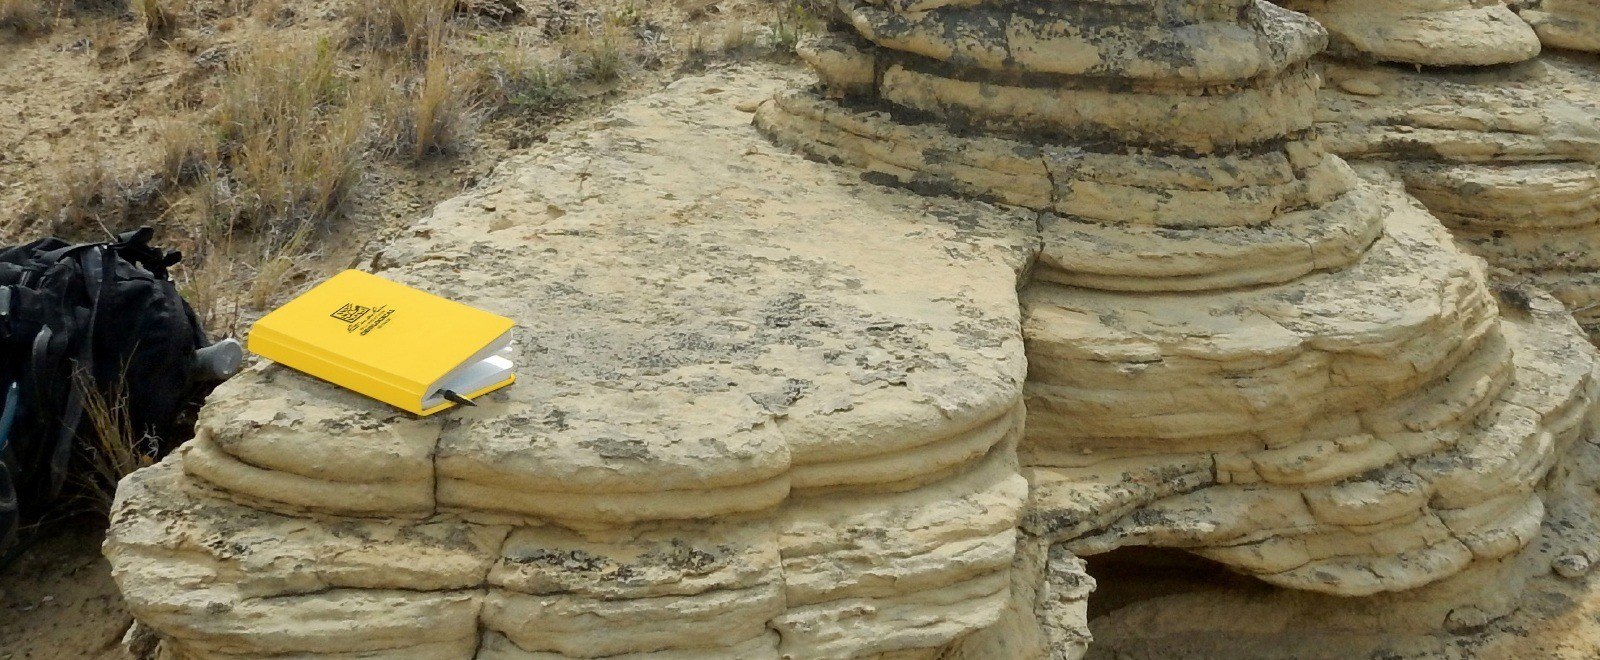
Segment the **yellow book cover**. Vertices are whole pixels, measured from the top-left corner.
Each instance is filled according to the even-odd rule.
[[[320,284],[259,320],[248,335],[248,349],[263,357],[416,414],[425,416],[453,406],[452,399],[471,399],[513,383],[510,351],[512,320],[356,270],[347,270]]]

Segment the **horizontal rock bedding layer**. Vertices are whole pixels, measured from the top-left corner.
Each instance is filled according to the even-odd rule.
[[[1325,38],[1319,28],[1269,5],[1158,1],[1112,6],[1094,2],[881,4],[839,1],[843,29],[804,43],[799,51],[822,79],[818,88],[781,94],[757,110],[756,125],[779,142],[820,159],[864,170],[869,179],[929,192],[983,197],[1040,210],[1040,256],[1021,298],[1028,355],[1027,426],[1019,457],[1034,479],[1025,531],[1085,556],[1131,545],[1181,547],[1280,586],[1345,596],[1417,589],[1521,551],[1536,535],[1545,510],[1534,489],[1581,433],[1593,395],[1593,353],[1562,319],[1562,311],[1517,280],[1491,287],[1481,263],[1456,249],[1449,234],[1381,171],[1362,181],[1340,158],[1326,154],[1305,113],[1316,103],[1315,77],[1305,62]],[[1346,54],[1425,64],[1513,63],[1535,55],[1540,46],[1532,30],[1501,2],[1348,2],[1310,3]],[[1586,152],[1589,114],[1545,113],[1573,155]],[[1212,38],[1239,47],[1232,69],[1185,53]],[[1361,122],[1362,129],[1393,130],[1395,149],[1416,149],[1394,122]],[[1556,157],[1545,136],[1507,133]],[[1462,144],[1494,161],[1509,151]],[[1468,40],[1482,60],[1453,59]],[[1414,100],[1396,110],[1427,115],[1431,107]],[[1500,304],[1529,320],[1503,324]],[[1462,130],[1440,109],[1444,130]]]
[[[1593,0],[1536,0],[1522,4],[1518,9],[1520,16],[1531,25],[1546,47],[1593,52],[1600,52],[1600,3]]]
[[[953,3],[912,11],[868,0],[842,0],[836,5],[857,34],[888,49],[959,65],[992,71],[1079,76],[1082,80],[1129,79],[1165,86],[1214,84],[1272,76],[1315,55],[1324,45],[1323,35],[1303,16],[1248,0],[1201,3],[1176,3],[1153,0],[1110,3],[1035,2],[1025,11],[1017,11],[1017,3]],[[1260,33],[1238,25],[1241,13],[1251,14],[1261,25]]]
[[[1199,157],[1107,155],[1065,145],[1037,144],[1004,138],[958,136],[935,124],[897,123],[889,112],[850,109],[807,92],[790,92],[757,110],[757,125],[783,143],[798,147],[820,158],[866,170],[874,178],[919,190],[955,192],[1053,212],[1044,218],[1044,243],[1035,277],[1063,284],[1127,291],[1201,290],[1282,282],[1316,271],[1344,266],[1359,257],[1379,234],[1383,212],[1370,191],[1362,190],[1344,163],[1298,141],[1258,153]]]
[[[1237,583],[1224,585],[1197,566],[1185,585],[1161,585],[1157,595],[1100,617],[1094,624],[1096,652],[1131,658],[1169,658],[1176,648],[1193,655],[1332,660],[1353,657],[1545,657],[1560,649],[1562,657],[1582,657],[1589,652],[1586,639],[1578,636],[1552,647],[1566,625],[1565,615],[1583,616],[1568,594],[1584,589],[1573,573],[1557,575],[1551,569],[1565,562],[1587,567],[1600,557],[1600,531],[1593,514],[1600,502],[1600,446],[1587,439],[1578,441],[1551,472],[1538,490],[1544,505],[1544,524],[1538,528],[1538,537],[1522,551],[1494,561],[1479,562],[1451,578],[1417,589],[1352,598]],[[1548,628],[1541,627],[1543,617],[1555,617]]]
[[[1520,62],[1540,53],[1540,37],[1501,0],[1287,0],[1281,3],[1288,8],[1306,13],[1323,25],[1331,35],[1330,54],[1340,57],[1435,66],[1476,66]]]
[[[1450,247],[1441,227],[1408,205],[1390,216],[1386,233],[1357,265],[1280,288],[1132,299],[1035,285],[1024,298],[1030,363],[1028,438],[1021,457],[1031,468],[1034,498],[1024,527],[1040,537],[1064,540],[1079,554],[1097,554],[1126,544],[1184,547],[1281,586],[1345,594],[1410,589],[1519,550],[1532,539],[1544,512],[1533,488],[1579,435],[1595,392],[1593,351],[1572,333],[1558,303],[1539,297],[1522,320],[1500,323],[1480,270]],[[1391,193],[1388,204],[1406,205],[1404,197]],[[1460,338],[1441,346],[1441,336]]]
[[[1497,332],[1497,309],[1478,266],[1447,244],[1448,236],[1397,193],[1381,201],[1392,209],[1384,236],[1353,266],[1274,287],[1189,294],[1130,296],[1035,284],[1023,298],[1030,362],[1028,451],[1034,463],[1059,445],[1066,454],[1104,449],[1123,454],[1180,452],[1188,446],[1279,446],[1318,432],[1318,427],[1341,428],[1347,418],[1414,393],[1443,376],[1451,375],[1488,335]]]
[[[1600,325],[1600,287],[1595,286],[1600,267],[1592,249],[1600,239],[1600,81],[1600,65],[1586,57],[1546,56],[1518,64],[1450,72],[1405,70],[1330,62],[1325,69],[1329,84],[1316,122],[1332,148],[1348,158],[1387,163],[1416,197],[1449,226],[1463,244],[1495,265],[1517,273],[1520,281],[1549,290],[1570,307],[1592,336]]]
[[[765,98],[793,75],[770,67],[685,79],[659,95],[628,103],[504,167],[484,188],[451,201],[389,243],[373,261],[382,275],[514,318],[519,382],[470,408],[417,419],[278,366],[257,365],[220,388],[202,414],[198,437],[160,466],[137,474],[123,487],[106,549],[133,611],[177,657],[656,658],[921,658],[994,621],[1006,605],[1025,484],[1014,457],[1021,437],[1023,361],[1015,286],[1037,243],[1035,214],[863,185],[854,177],[767,144],[735,106]]]

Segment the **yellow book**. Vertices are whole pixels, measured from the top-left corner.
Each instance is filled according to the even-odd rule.
[[[320,284],[259,320],[248,335],[248,349],[263,357],[424,417],[454,405],[452,398],[471,399],[513,383],[510,352],[512,320],[359,271],[347,270]]]

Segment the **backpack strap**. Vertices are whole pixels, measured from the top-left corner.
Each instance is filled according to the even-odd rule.
[[[163,250],[148,245],[155,232],[151,227],[146,226],[119,235],[117,241],[108,245],[120,257],[143,268],[159,279],[169,279],[168,270],[182,260],[181,252],[174,250]]]
[[[84,414],[84,388],[90,386],[76,379],[79,373],[93,374],[95,335],[101,303],[112,280],[112,261],[106,258],[111,247],[103,244],[89,246],[76,254],[85,277],[85,285],[90,301],[90,309],[76,355],[71,361],[72,371],[67,400],[61,414],[61,424],[50,456],[50,497],[58,496],[66,481],[73,445]]]
[[[12,431],[14,427],[20,399],[20,390],[18,384],[13,382],[6,387],[3,394],[3,404],[0,404],[0,462],[8,456],[9,445]]]
[[[114,241],[94,243],[81,243],[65,245],[40,253],[38,260],[48,263],[52,263],[66,259],[92,248],[108,248],[114,251],[125,260],[147,270],[160,279],[169,279],[168,270],[182,260],[182,252],[175,250],[165,250],[152,247],[149,243],[155,233],[153,228],[147,226],[117,235]]]
[[[45,264],[52,264],[70,258],[75,254],[84,250],[98,246],[105,245],[105,243],[81,243],[68,245],[40,253],[36,259]]]
[[[10,445],[11,435],[16,423],[21,396],[18,383],[14,382],[6,386],[2,395],[4,403],[0,405],[0,569],[9,563],[9,548],[15,542],[20,520],[20,502],[16,489],[16,468],[18,464]]]

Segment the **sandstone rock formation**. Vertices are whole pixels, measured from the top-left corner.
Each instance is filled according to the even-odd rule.
[[[1600,198],[1600,64],[1591,57],[1556,50],[1566,48],[1600,49],[1599,4],[1553,1],[1520,8],[1530,27],[1499,5],[1443,12],[1460,20],[1420,21],[1388,11],[1395,3],[1370,0],[1330,3],[1294,0],[1285,5],[1311,12],[1337,35],[1354,23],[1362,36],[1345,38],[1348,48],[1332,51],[1324,73],[1329,81],[1317,120],[1333,151],[1350,158],[1388,164],[1410,190],[1474,252],[1519,275],[1516,279],[1548,290],[1570,306],[1590,333],[1600,340]],[[1467,24],[1467,15],[1492,16],[1496,37]],[[1452,65],[1450,69],[1410,68],[1367,63],[1373,59],[1409,65]],[[1512,41],[1533,47],[1495,48]],[[1540,57],[1537,39],[1542,37],[1548,50]]]
[[[1519,10],[1521,17],[1529,23],[1548,47],[1593,52],[1600,52],[1600,3],[1593,0],[1532,0]]]
[[[1359,601],[1369,608],[1410,602],[1411,590],[1429,586],[1430,607],[1416,619],[1440,630],[1450,609],[1483,598],[1481,574],[1508,565],[1538,536],[1547,513],[1545,479],[1589,427],[1595,357],[1560,307],[1514,282],[1504,286],[1511,313],[1502,318],[1480,262],[1457,251],[1439,224],[1377,171],[1365,180],[1323,149],[1310,121],[1318,84],[1306,61],[1323,46],[1323,30],[1303,17],[1262,2],[854,2],[843,0],[844,29],[805,45],[802,54],[822,79],[820,88],[784,94],[759,110],[756,123],[780,142],[913,190],[981,196],[1041,211],[1041,252],[1022,299],[1029,369],[1027,434],[1018,452],[1031,485],[1011,621],[963,641],[964,657],[1024,657],[1082,647],[1081,601],[1087,579],[1072,559],[1130,546],[1179,547],[1280,587],[1345,596],[1398,595]],[[1495,22],[1516,17],[1501,7],[1487,13]]]
[[[690,78],[553,139],[388,244],[373,262],[382,274],[516,318],[521,381],[471,409],[418,420],[275,366],[256,366],[214,394],[194,443],[123,483],[106,549],[132,609],[172,658],[697,658],[1070,659],[1091,651],[1088,606],[1101,584],[1085,563],[1130,547],[1175,548],[1272,585],[1266,598],[1313,633],[1400,626],[1431,632],[1504,614],[1521,579],[1600,558],[1572,553],[1600,536],[1573,522],[1593,509],[1600,464],[1589,455],[1596,352],[1556,301],[1515,281],[1497,285],[1385,171],[1353,168],[1325,150],[1312,122],[1320,80],[1307,63],[1327,42],[1311,19],[1257,0],[839,0],[840,28],[801,49],[822,83],[806,89],[795,72],[762,67]]]
[[[1329,53],[1340,57],[1439,66],[1467,66],[1500,64],[1524,61],[1540,53],[1540,39],[1530,27],[1501,0],[1284,0],[1280,4],[1313,17],[1329,31],[1332,43]]]
[[[1016,464],[1024,368],[1015,286],[1035,242],[1033,214],[861,185],[846,173],[806,161],[766,142],[733,105],[769,97],[795,75],[761,71],[684,80],[660,96],[632,103],[503,168],[492,185],[444,205],[382,251],[381,274],[516,318],[520,382],[470,409],[418,420],[277,366],[257,366],[220,389],[202,415],[198,437],[161,465],[130,477],[121,490],[106,549],[134,614],[163,637],[165,653],[177,658],[919,658],[996,621],[1005,605],[1025,484]]]

